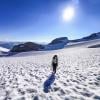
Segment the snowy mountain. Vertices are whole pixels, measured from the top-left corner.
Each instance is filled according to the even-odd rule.
[[[84,43],[84,46],[86,43],[87,47],[92,43],[92,45],[94,41],[94,45],[96,42],[97,44],[100,43],[100,32],[97,33],[94,33],[88,36],[78,39],[72,40],[68,40],[68,38],[66,37],[60,37],[55,39],[50,42],[52,43],[49,43],[49,44],[45,46],[45,50],[54,50],[61,49],[65,47],[72,47],[70,46],[74,45],[74,47],[78,45],[79,47],[79,43],[82,47]],[[89,45],[88,46],[88,44],[89,44]]]
[[[50,43],[44,47],[44,50],[55,50],[64,48],[64,47],[68,42],[68,38],[66,37],[59,37],[61,38],[57,38],[51,41],[51,43]]]
[[[66,37],[61,37],[57,38],[51,41],[52,42],[48,44],[51,45],[61,43],[66,43],[64,44],[68,43],[68,38]]]
[[[81,42],[95,40],[96,39],[100,39],[100,32],[96,33],[94,33],[86,37],[81,38],[81,39],[70,40],[69,41],[67,37],[60,37],[53,40],[48,44],[43,45],[45,44],[41,44],[42,48],[42,49],[39,50],[55,50],[64,48],[66,45],[73,44]],[[14,46],[23,44],[26,42],[2,42],[1,40],[0,45],[0,46],[8,49],[12,49]],[[41,45],[40,44],[32,42],[37,45]],[[20,49],[19,47],[18,49]]]
[[[96,33],[94,33],[88,36],[81,38],[81,39],[69,40],[69,42],[79,42],[92,40],[96,39],[100,39],[100,32]]]

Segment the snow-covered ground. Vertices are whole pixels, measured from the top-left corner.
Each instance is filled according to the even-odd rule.
[[[100,48],[89,48],[81,47],[80,44],[78,48],[73,47],[61,49],[60,50],[48,51],[34,52],[36,53],[31,52],[25,53],[21,53],[11,57],[4,57],[0,58],[0,100],[100,100]],[[52,71],[51,61],[54,54],[57,54],[59,58],[59,65],[57,69],[57,72],[55,76],[55,80],[51,87],[50,91],[47,93],[44,92],[44,84],[47,79],[51,75]]]

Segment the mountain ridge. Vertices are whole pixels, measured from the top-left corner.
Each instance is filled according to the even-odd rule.
[[[64,48],[64,46],[68,44],[69,43],[75,43],[84,41],[88,41],[96,39],[100,39],[100,32],[96,32],[98,33],[93,33],[87,36],[83,37],[79,39],[70,40],[66,37],[61,37],[53,39],[50,43],[43,45],[45,44],[40,44],[43,46],[43,50],[54,50]],[[26,42],[8,42],[0,41],[0,47],[7,49],[11,49],[9,50],[13,49],[16,45],[24,44],[22,43],[28,43]],[[35,43],[38,45],[39,45],[39,43]],[[36,42],[31,42],[34,43]]]

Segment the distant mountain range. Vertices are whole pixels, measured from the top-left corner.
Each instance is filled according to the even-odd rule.
[[[10,50],[14,52],[14,50],[17,51],[15,50],[23,52],[23,51],[27,51],[30,50],[28,51],[35,50],[35,51],[42,50],[54,50],[64,48],[65,45],[67,45],[67,43],[75,43],[79,42],[92,40],[96,39],[100,39],[100,32],[96,33],[94,33],[88,36],[78,39],[72,40],[68,40],[68,38],[67,37],[63,37],[57,38],[53,40],[48,44],[44,45],[44,44],[39,45],[41,44],[36,43],[32,42],[34,43],[30,42],[31,43],[27,42],[26,43],[22,42],[2,42],[1,40],[0,45],[0,51],[5,52],[5,51],[9,51]],[[28,44],[30,45],[25,45]]]
[[[96,39],[100,39],[100,32],[96,33],[94,33],[88,36],[81,38],[81,39],[69,40],[69,42],[76,42],[87,41]]]
[[[24,42],[10,42],[0,41],[0,47],[7,48],[8,49],[10,49],[14,46],[22,43]]]

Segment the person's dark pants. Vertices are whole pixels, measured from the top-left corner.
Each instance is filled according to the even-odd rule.
[[[53,72],[56,73],[56,70],[57,66],[55,65],[53,65]]]

